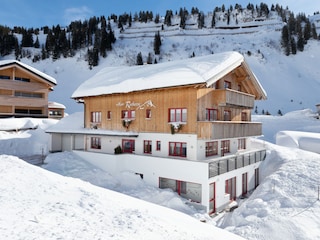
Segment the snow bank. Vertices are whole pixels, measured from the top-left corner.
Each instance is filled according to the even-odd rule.
[[[276,143],[277,145],[289,147],[294,148],[299,148],[308,151],[314,152],[316,153],[320,153],[320,133],[312,133],[296,131],[281,131],[276,134]]]
[[[318,199],[319,175],[320,167],[320,156],[314,153],[303,151],[299,149],[291,149],[270,144],[267,144],[268,148],[268,152],[267,159],[260,165],[262,180],[260,185],[247,200],[242,203],[234,212],[227,215],[224,220],[219,223],[220,226],[230,231],[240,235],[248,239],[272,239],[311,240],[320,238],[320,220],[318,216],[320,215],[320,202]]]
[[[0,190],[1,194],[0,203],[0,234],[2,239],[124,239],[210,239],[214,236],[218,239],[244,239],[238,236],[197,220],[182,213],[115,192],[95,186],[81,180],[62,176],[28,164],[13,156],[0,155]]]

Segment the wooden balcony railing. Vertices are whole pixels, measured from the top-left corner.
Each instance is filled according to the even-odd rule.
[[[218,89],[213,91],[215,98],[219,99],[219,106],[238,106],[248,108],[253,108],[254,106],[254,99],[255,99],[254,95],[252,95],[230,89]]]
[[[258,136],[262,135],[262,124],[257,122],[227,121],[199,121],[198,124],[197,135],[198,133],[198,139],[217,139],[236,138],[243,137]]]

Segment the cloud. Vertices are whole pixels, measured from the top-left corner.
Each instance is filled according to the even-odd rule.
[[[81,6],[83,7],[71,8],[65,9],[64,14],[64,19],[66,24],[68,24],[72,22],[73,21],[89,19],[93,14],[92,10],[89,8],[85,6]]]

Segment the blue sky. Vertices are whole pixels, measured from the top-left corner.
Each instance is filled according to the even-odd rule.
[[[212,11],[215,7],[223,4],[227,7],[236,3],[246,6],[249,2],[255,4],[266,3],[270,7],[272,3],[278,3],[284,7],[288,6],[295,14],[302,12],[310,15],[316,11],[320,11],[320,0],[282,0],[275,1],[267,0],[261,1],[239,0],[150,0],[118,0],[114,1],[106,0],[57,0],[53,1],[37,0],[1,0],[0,7],[0,25],[5,25],[10,27],[17,26],[22,26],[27,28],[32,27],[51,26],[59,24],[64,26],[75,20],[81,20],[88,19],[93,16],[108,16],[113,13],[118,15],[125,12],[133,14],[142,10],[147,11],[151,11],[155,14],[165,15],[166,10],[170,9],[174,11],[178,10],[184,6],[189,12],[193,6],[206,13]]]

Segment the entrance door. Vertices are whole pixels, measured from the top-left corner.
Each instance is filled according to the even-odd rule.
[[[133,140],[127,139],[123,139],[122,142],[122,149],[123,153],[133,153],[135,150],[135,141]]]
[[[216,194],[216,189],[215,182],[209,185],[209,213],[212,214],[216,212],[216,200],[215,202]]]
[[[248,178],[248,173],[243,173],[242,176],[242,194],[243,196],[247,194]]]
[[[227,180],[226,179],[225,186],[225,193],[230,195],[230,200],[235,200],[236,198],[236,177],[232,177],[234,178],[231,178]]]

